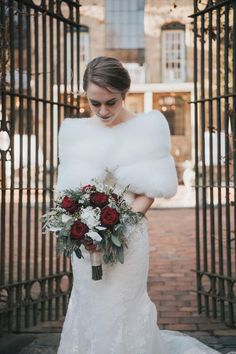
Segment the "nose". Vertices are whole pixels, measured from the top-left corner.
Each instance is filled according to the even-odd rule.
[[[101,105],[99,112],[99,115],[103,117],[105,117],[109,115],[109,110],[105,105]]]

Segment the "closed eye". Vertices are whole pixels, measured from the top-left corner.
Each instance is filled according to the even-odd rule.
[[[105,105],[110,106],[116,105],[114,104],[118,101],[116,100],[112,100],[105,102]],[[96,101],[90,100],[91,104],[96,107],[102,106],[101,105],[101,103]]]
[[[92,105],[98,107],[102,105],[99,103],[94,102],[90,101]]]
[[[107,102],[108,107],[109,106],[113,106],[116,102],[117,101],[110,101],[112,102]]]

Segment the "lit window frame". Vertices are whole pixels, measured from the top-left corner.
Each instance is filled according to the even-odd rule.
[[[186,55],[185,32],[185,25],[178,23],[171,23],[163,26],[162,25],[161,42],[161,48],[162,52],[161,56],[162,60],[161,59],[162,65],[162,82],[186,82]],[[172,61],[168,58],[167,47],[170,34],[177,35],[178,33],[180,38],[179,42],[174,42],[169,42],[169,49],[173,43],[173,46],[180,45],[179,53],[174,54],[174,51],[169,50],[169,56],[172,56],[174,59]],[[173,66],[175,66],[171,69],[167,68],[167,62]],[[174,58],[177,55],[180,54],[180,58]],[[178,69],[178,64],[180,65]]]

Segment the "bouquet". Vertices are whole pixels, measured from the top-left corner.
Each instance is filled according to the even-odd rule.
[[[82,186],[75,190],[69,189],[60,192],[53,208],[46,214],[42,216],[43,228],[44,234],[47,229],[55,233],[56,237],[56,252],[58,256],[63,251],[66,256],[70,256],[74,251],[78,258],[84,258],[81,249],[81,245],[87,246],[92,245],[94,249],[90,254],[92,269],[92,279],[97,280],[102,279],[102,256],[104,263],[115,263],[118,261],[124,264],[124,247],[128,248],[128,226],[137,224],[142,218],[144,214],[137,212],[133,212],[125,200],[124,195],[130,186],[125,187],[120,193],[115,193],[115,188],[98,182],[93,179],[93,184]]]

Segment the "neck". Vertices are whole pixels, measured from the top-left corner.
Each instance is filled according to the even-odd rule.
[[[123,107],[120,113],[117,117],[115,121],[113,122],[112,123],[110,126],[114,126],[124,122],[128,120],[133,118],[135,115],[135,114],[131,112],[124,108]]]

